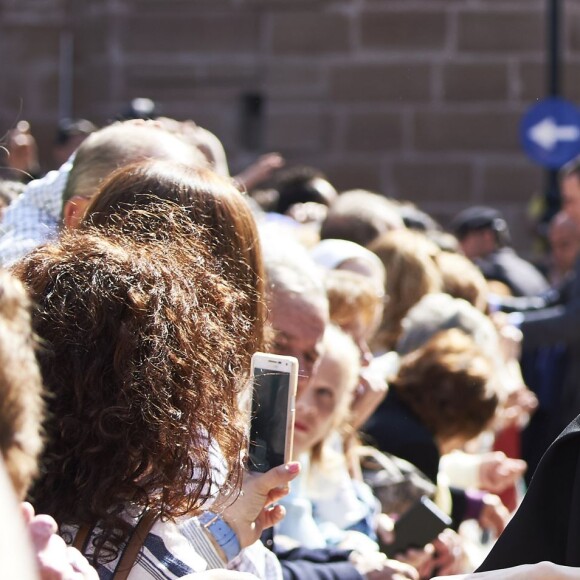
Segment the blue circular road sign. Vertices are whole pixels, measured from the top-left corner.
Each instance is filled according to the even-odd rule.
[[[561,98],[549,98],[541,101],[529,109],[521,120],[520,129],[520,137],[524,150],[533,161],[544,166],[557,169],[580,154],[580,110],[573,104]]]

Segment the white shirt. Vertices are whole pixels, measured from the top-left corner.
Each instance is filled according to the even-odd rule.
[[[74,155],[56,171],[51,171],[43,178],[31,181],[20,196],[6,208],[0,228],[0,265],[6,267],[18,260],[37,247],[53,239],[57,236],[61,224],[62,204],[62,197],[74,159]]]

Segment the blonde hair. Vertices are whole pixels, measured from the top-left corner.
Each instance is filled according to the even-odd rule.
[[[352,323],[361,312],[366,324],[370,325],[375,318],[378,308],[382,306],[382,297],[378,294],[373,280],[357,273],[345,270],[332,270],[326,273],[325,282],[329,303],[330,317],[331,321],[341,327]]]
[[[443,282],[443,291],[455,298],[462,298],[484,313],[487,308],[488,285],[481,271],[467,258],[460,254],[445,252],[440,252],[436,257],[436,262],[439,267]]]
[[[424,295],[442,290],[443,282],[439,269],[434,260],[440,251],[437,246],[421,233],[409,230],[399,230],[384,234],[368,247],[382,260],[387,272],[386,293],[388,297],[380,327],[373,346],[377,349],[393,350],[401,333],[401,323],[410,308],[420,300]]]
[[[339,400],[334,410],[333,423],[331,433],[338,430],[344,434],[349,434],[350,408],[352,396],[358,384],[360,368],[360,355],[357,347],[349,335],[333,324],[329,324],[326,329],[323,341],[324,351],[320,359],[331,359],[341,367],[341,374],[344,386],[339,395]],[[313,446],[311,452],[311,463],[317,463],[321,461],[323,449],[328,437]],[[316,376],[311,380],[316,381]]]

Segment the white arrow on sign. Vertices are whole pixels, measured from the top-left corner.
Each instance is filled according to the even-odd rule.
[[[574,125],[562,126],[558,126],[553,117],[547,117],[532,127],[528,131],[528,137],[533,141],[543,148],[549,151],[553,150],[560,141],[565,141],[572,142],[580,139],[580,128]]]

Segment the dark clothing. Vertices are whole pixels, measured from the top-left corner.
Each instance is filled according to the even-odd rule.
[[[478,571],[496,570],[519,565],[549,561],[562,565],[580,567],[580,474],[580,417],[577,417],[564,431],[550,447],[540,462],[523,502],[511,521]]]
[[[528,387],[538,397],[538,405],[521,435],[521,457],[526,461],[527,467],[524,477],[528,486],[543,455],[562,430],[562,413],[561,409],[562,389],[568,366],[568,350],[566,345],[552,345],[522,352],[521,366],[524,382]]]
[[[368,435],[369,442],[382,451],[409,461],[425,474],[430,480],[436,483],[439,466],[440,455],[432,434],[423,424],[420,420],[401,399],[394,388],[390,388],[387,395],[364,426],[363,431]]]
[[[436,484],[439,467],[440,454],[432,434],[398,395],[395,388],[390,388],[387,395],[362,429],[366,433],[368,442],[376,447],[381,451],[409,461],[425,474],[432,481]],[[463,520],[467,509],[467,499],[464,489],[450,488],[453,503],[451,516],[455,530]]]
[[[284,580],[364,580],[363,577],[349,560],[350,550],[343,550],[327,548],[317,549],[297,548],[290,550],[278,550],[273,539],[273,528],[269,528],[263,532],[261,539],[265,546],[274,552],[278,558],[282,567]]]
[[[277,553],[282,566],[284,580],[363,580],[362,575],[357,572],[353,564],[348,561],[349,553],[342,550],[324,549],[315,550],[298,548],[282,553]]]
[[[512,248],[507,247],[503,247],[483,258],[475,260],[475,262],[482,272],[486,279],[499,281],[507,285],[515,296],[535,296],[547,291],[549,288],[549,284],[541,273],[530,263],[518,256]]]
[[[526,350],[548,346],[565,345],[567,349],[566,369],[561,390],[559,432],[575,417],[580,413],[580,259],[576,259],[573,273],[566,279],[560,287],[535,298],[504,299],[502,309],[508,311],[524,311],[524,317],[520,327],[523,333],[522,349]]]

